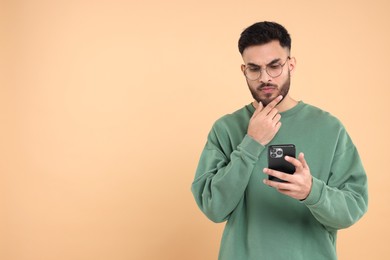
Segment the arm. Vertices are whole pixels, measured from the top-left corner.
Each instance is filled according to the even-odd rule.
[[[316,219],[329,229],[340,229],[349,227],[360,219],[367,210],[368,201],[367,178],[358,154],[356,148],[352,147],[336,157],[332,165],[331,174],[328,184],[318,179],[313,178],[312,190],[308,197],[303,202],[310,210]]]
[[[193,184],[192,185],[192,191],[198,205],[208,218],[215,222],[220,222],[225,221],[237,205],[243,196],[247,186],[254,167],[259,157],[260,153],[264,150],[264,146],[272,140],[281,127],[280,119],[280,115],[275,107],[281,99],[282,95],[276,98],[265,107],[260,103],[255,111],[249,121],[247,132],[242,141],[237,147],[232,147],[229,135],[229,126],[216,123],[209,135],[207,143],[202,153]]]
[[[348,135],[344,132],[339,141],[338,149],[333,159],[329,176],[327,183],[312,176],[308,165],[301,152],[298,159],[286,157],[286,160],[293,164],[296,168],[296,172],[292,175],[267,169],[263,169],[265,173],[287,181],[289,183],[278,183],[264,179],[264,183],[275,188],[280,192],[293,198],[301,200],[309,209],[315,218],[329,230],[335,230],[345,228],[350,226],[359,220],[367,210],[368,197],[367,184],[367,177],[356,149]]]
[[[192,187],[192,191],[199,207],[209,219],[215,222],[222,222],[226,220],[242,198],[249,181],[252,171],[257,160],[264,147],[247,135],[244,138],[240,145],[230,154],[230,158],[225,155],[215,140],[216,136],[214,132],[211,132],[206,146],[203,150]]]

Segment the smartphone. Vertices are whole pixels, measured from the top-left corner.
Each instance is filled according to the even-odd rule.
[[[295,173],[295,166],[285,160],[284,156],[296,157],[296,152],[295,145],[293,144],[282,144],[278,145],[270,145],[268,148],[268,168],[286,173],[291,174]],[[269,176],[269,180],[271,180],[281,182],[285,182],[285,181],[275,177],[271,176]]]

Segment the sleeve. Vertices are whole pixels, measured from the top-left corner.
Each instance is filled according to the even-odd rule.
[[[191,189],[197,204],[204,214],[211,220],[215,222],[221,222],[225,221],[236,207],[243,196],[247,186],[254,167],[259,157],[260,153],[264,150],[263,146],[247,135],[243,139],[236,149],[229,154],[224,153],[220,143],[227,142],[228,138],[223,138],[224,133],[218,132],[213,128],[209,135],[207,142],[201,156]]]
[[[330,175],[328,183],[313,177],[312,189],[310,194],[303,202],[310,210],[316,219],[321,223],[329,230],[335,230],[349,227],[360,219],[368,209],[368,190],[367,177],[357,150],[348,136],[345,132],[343,136],[340,140],[332,163]]]

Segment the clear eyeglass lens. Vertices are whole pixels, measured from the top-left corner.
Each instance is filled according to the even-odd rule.
[[[260,78],[262,71],[262,69],[260,68],[254,67],[256,68],[251,67],[247,67],[245,71],[245,76],[250,80],[256,80]],[[279,64],[277,65],[271,65],[266,67],[266,73],[270,76],[275,78],[281,75],[283,69],[283,65]]]
[[[275,77],[279,76],[282,72],[282,65],[275,65],[271,66],[267,66],[266,69],[266,70],[269,76],[274,77]]]
[[[247,67],[245,71],[245,76],[250,80],[257,80],[260,76],[261,73],[261,69],[257,68],[255,68]]]

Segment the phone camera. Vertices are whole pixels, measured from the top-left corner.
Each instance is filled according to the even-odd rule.
[[[281,158],[283,155],[283,149],[281,148],[272,148],[270,151],[270,157],[273,158]]]

